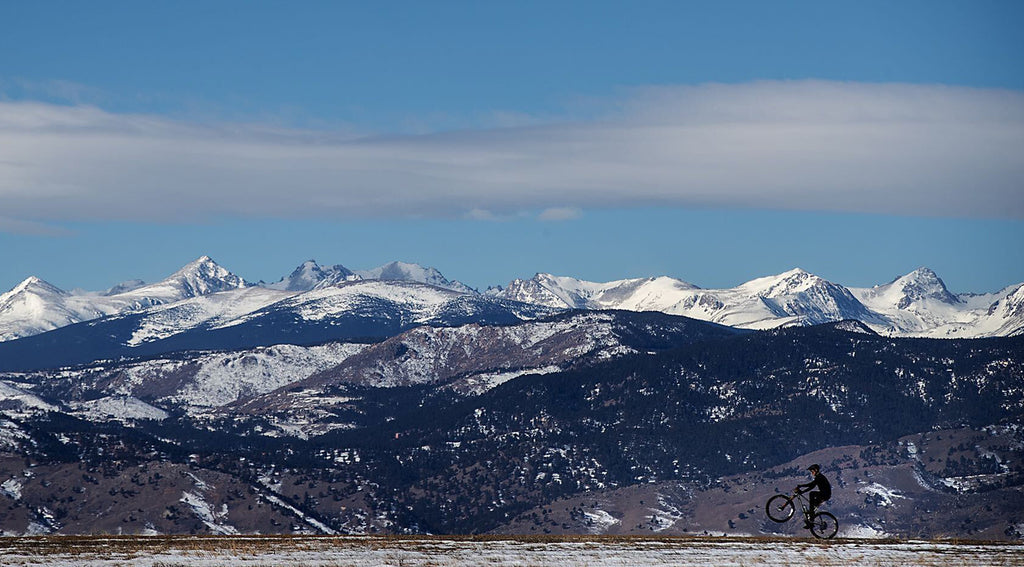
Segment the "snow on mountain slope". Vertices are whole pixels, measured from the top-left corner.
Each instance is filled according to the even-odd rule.
[[[653,310],[663,311],[666,306],[675,302],[674,297],[681,293],[698,289],[690,283],[665,277],[628,279],[602,283],[589,282],[570,277],[563,277],[540,273],[530,280],[515,279],[505,289],[490,289],[487,295],[523,302],[558,308],[585,309],[604,309]]]
[[[72,410],[68,413],[92,421],[127,421],[144,419],[149,420],[162,420],[168,417],[168,413],[141,400],[130,396],[111,396],[97,399],[70,403]]]
[[[173,298],[186,298],[239,288],[248,286],[245,281],[217,264],[208,256],[203,256],[188,264],[158,284],[138,288],[127,293],[137,295],[142,292],[160,297],[162,290],[166,290],[166,297]]]
[[[114,314],[134,312],[156,306],[216,292],[247,287],[245,281],[220,266],[207,256],[202,256],[163,280],[154,284],[138,285],[129,281],[106,292],[66,292],[38,278],[31,277],[0,297],[0,342],[33,335],[71,324]]]
[[[309,345],[338,340],[385,339],[417,325],[508,324],[552,314],[552,309],[448,290],[420,283],[377,280],[357,280],[304,292],[277,291],[260,287],[249,287],[195,297],[141,311],[96,319],[38,335],[0,343],[0,368],[9,371],[21,371],[87,364],[102,360],[158,355],[185,350],[235,350],[283,343]]]
[[[250,287],[189,298],[178,302],[150,308],[126,344],[132,347],[143,343],[163,339],[195,328],[204,324],[214,328],[238,324],[250,313],[295,295],[291,292],[273,290],[256,287]]]
[[[6,381],[0,381],[0,409],[4,410],[4,414],[8,416],[15,415],[19,412],[50,411],[57,411],[57,407],[44,400],[34,393],[14,383]]]
[[[749,329],[762,329],[856,319],[883,335],[968,338],[1024,333],[1024,300],[1020,284],[990,294],[952,294],[934,272],[923,267],[884,285],[849,289],[799,269],[753,280],[729,289],[704,289],[670,277],[634,278],[601,283],[541,273],[528,280],[516,279],[504,288],[492,288],[481,294],[429,267],[396,261],[370,270],[352,271],[340,265],[323,268],[311,259],[277,282],[254,288],[204,255],[155,285],[130,280],[105,292],[67,292],[33,276],[0,297],[0,342],[34,335],[68,325],[112,315],[145,314],[125,345],[138,346],[205,326],[213,331],[275,316],[274,328],[282,332],[289,317],[335,326],[343,323],[351,333],[364,328],[368,336],[385,336],[415,324],[438,322],[461,324],[482,316],[479,322],[490,323],[535,317],[540,307],[548,314],[561,309],[658,311]],[[246,347],[244,341],[219,348]],[[199,339],[179,348],[194,348]]]
[[[291,297],[241,318],[239,322],[251,322],[288,313],[297,318],[310,322],[339,320],[372,322],[382,330],[401,329],[418,324],[459,324],[479,318],[481,322],[512,322],[517,319],[534,316],[538,313],[549,314],[550,310],[538,310],[526,305],[514,305],[494,299],[414,282],[381,280],[357,280],[327,287],[320,287]]]
[[[309,260],[300,265],[288,276],[272,284],[263,284],[265,288],[288,291],[307,291],[335,286],[342,283],[361,280],[378,280],[412,282],[422,283],[464,293],[475,293],[475,291],[460,282],[448,280],[436,269],[416,264],[400,262],[393,262],[368,270],[353,271],[339,264],[331,267],[322,267],[313,260]]]
[[[142,403],[183,408],[190,413],[200,412],[271,391],[342,363],[347,358],[365,349],[368,345],[347,343],[328,343],[309,347],[278,345],[231,352],[191,354],[187,356],[164,357],[118,364],[105,364],[54,371],[8,374],[7,378],[40,384],[50,396],[71,403],[78,410],[97,415],[162,419],[130,400],[138,400]],[[15,386],[15,382],[0,382],[0,401],[18,399],[35,407],[49,406],[34,393]]]
[[[864,304],[877,313],[884,314],[889,326],[882,331],[910,333],[921,333],[947,324],[959,322],[964,323],[975,317],[969,312],[965,312],[963,302],[948,292],[944,284],[932,270],[925,268],[920,268],[887,284],[865,289],[855,289],[851,290]]]
[[[277,345],[233,353],[209,355],[195,362],[199,367],[190,382],[173,394],[163,398],[168,402],[193,408],[218,407],[246,398],[263,394],[305,378],[329,367],[338,365],[351,356],[365,349],[368,345],[348,343],[329,343],[324,345],[305,347],[290,345]]]
[[[288,309],[293,311],[304,320],[315,321],[342,314],[361,314],[369,318],[375,315],[376,300],[401,305],[407,309],[412,318],[409,322],[421,320],[440,305],[452,300],[460,294],[426,286],[397,284],[377,281],[355,281],[348,284],[319,288],[282,301],[274,309]]]
[[[1024,334],[1024,283],[1016,286],[1008,287],[1000,294],[1001,298],[991,304],[986,313],[990,322],[989,327],[995,329],[990,332],[991,336],[1004,336]]]
[[[510,326],[482,326],[474,324],[450,328],[418,327],[371,347],[345,361],[339,367],[324,371],[309,381],[341,379],[347,383],[368,385],[376,387],[389,387],[440,382],[459,375],[469,376],[484,371],[547,367],[553,365],[568,366],[586,356],[595,356],[600,352],[600,359],[635,351],[622,345],[616,336],[612,324],[615,317],[606,313],[585,313],[566,319],[557,319]]]
[[[723,309],[723,315],[715,319],[716,322],[750,328],[768,328],[788,324],[818,324],[849,319],[856,319],[867,323],[879,321],[878,317],[872,313],[845,288],[798,268],[779,275],[755,279],[730,290],[722,290],[721,296],[723,303],[735,306],[730,309]],[[765,319],[758,319],[762,315],[770,315]]]
[[[357,270],[355,273],[364,279],[415,282],[422,283],[464,293],[476,293],[473,289],[460,282],[449,280],[440,273],[437,269],[416,264],[395,261],[370,270]]]
[[[272,284],[265,284],[266,288],[285,291],[308,291],[318,287],[333,285],[343,282],[361,279],[358,275],[340,264],[326,268],[319,266],[315,260],[309,260],[300,265],[288,276]]]
[[[280,434],[305,436],[319,434],[340,427],[352,427],[364,412],[361,408],[367,390],[431,385],[462,396],[481,394],[503,383],[525,374],[545,374],[583,366],[629,354],[670,348],[715,337],[731,336],[738,331],[719,326],[661,314],[642,314],[619,311],[565,313],[544,319],[509,325],[482,325],[474,323],[453,327],[417,327],[366,348],[336,365],[267,394],[239,401],[219,410],[224,415],[249,416],[267,420]]]
[[[867,322],[878,332],[898,335],[943,338],[966,338],[1020,334],[1024,329],[1024,285],[1018,284],[995,293],[974,295],[970,294],[955,295],[949,292],[944,283],[933,271],[927,268],[920,268],[887,284],[866,288],[851,288],[851,292],[884,320],[880,323]]]
[[[107,306],[107,314],[131,312],[154,306],[172,303],[186,299],[219,292],[245,288],[249,285],[240,277],[220,266],[208,256],[202,256],[159,282],[144,285],[118,294],[107,296],[93,297],[93,303]]]
[[[7,293],[0,295],[0,342],[40,333],[72,323],[101,316],[106,314],[102,308],[93,304],[86,298],[74,296],[36,277],[29,277]]]
[[[921,267],[908,274],[897,278],[888,284],[876,286],[865,290],[858,290],[860,296],[864,298],[866,303],[883,311],[893,308],[900,309],[907,309],[916,305],[940,303],[950,305],[955,305],[962,302],[955,296],[949,292],[942,280],[929,268]]]
[[[843,287],[800,269],[752,280],[733,288],[721,289],[704,289],[668,277],[624,280],[598,283],[540,273],[530,280],[516,279],[505,288],[489,289],[487,295],[558,308],[593,309],[621,309],[639,311],[659,311],[746,329],[767,329],[790,325],[810,325],[845,320],[859,320],[876,332],[898,336],[967,338],[1024,334],[1024,284],[1018,284],[991,295],[952,294],[932,269],[920,268],[887,284],[864,289]]]
[[[666,277],[624,280],[605,283],[587,282],[571,278],[540,274],[529,280],[514,280],[506,289],[490,292],[495,296],[552,306],[586,309],[620,309],[638,311],[659,311],[738,327],[761,329],[794,324],[812,324],[848,319],[874,321],[878,319],[844,288],[799,269],[778,275],[756,279],[731,289],[702,289],[686,282]]]

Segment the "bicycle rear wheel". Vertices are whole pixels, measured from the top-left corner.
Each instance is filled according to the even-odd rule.
[[[766,515],[773,521],[780,523],[788,521],[795,514],[795,506],[791,498],[784,494],[777,494],[768,500],[765,507]]]
[[[814,515],[812,522],[811,531],[814,536],[824,539],[830,539],[835,536],[838,530],[838,521],[831,513],[825,512],[819,512]]]

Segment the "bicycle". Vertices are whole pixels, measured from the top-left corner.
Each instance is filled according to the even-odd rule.
[[[815,511],[813,515],[809,514],[810,504],[804,493],[795,492],[793,496],[785,494],[777,494],[768,499],[765,506],[766,515],[774,522],[781,523],[788,521],[794,516],[798,502],[806,522],[810,523],[810,531],[815,537],[823,539],[832,539],[838,531],[838,522],[834,515],[828,512]]]

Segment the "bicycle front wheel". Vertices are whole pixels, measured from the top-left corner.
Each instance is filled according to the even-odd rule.
[[[820,512],[815,514],[812,522],[811,531],[814,536],[823,539],[830,539],[835,536],[838,530],[838,521],[831,513],[825,512]]]
[[[766,515],[773,521],[780,523],[788,521],[795,514],[795,506],[791,498],[783,494],[777,494],[768,500],[765,507]]]

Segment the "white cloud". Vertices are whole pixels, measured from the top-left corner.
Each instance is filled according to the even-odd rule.
[[[582,212],[580,209],[568,207],[547,208],[538,215],[538,220],[549,221],[560,221],[576,219],[582,217]]]
[[[1024,92],[935,86],[798,81],[637,89],[620,100],[615,113],[588,122],[552,123],[424,135],[352,139],[320,132],[233,125],[194,125],[153,116],[115,114],[93,107],[0,101],[0,210],[6,219],[0,230],[49,222],[116,219],[179,222],[226,216],[421,216],[498,218],[526,211],[545,211],[540,218],[563,218],[589,208],[648,206],[703,206],[842,211],[912,215],[1024,218]]]

